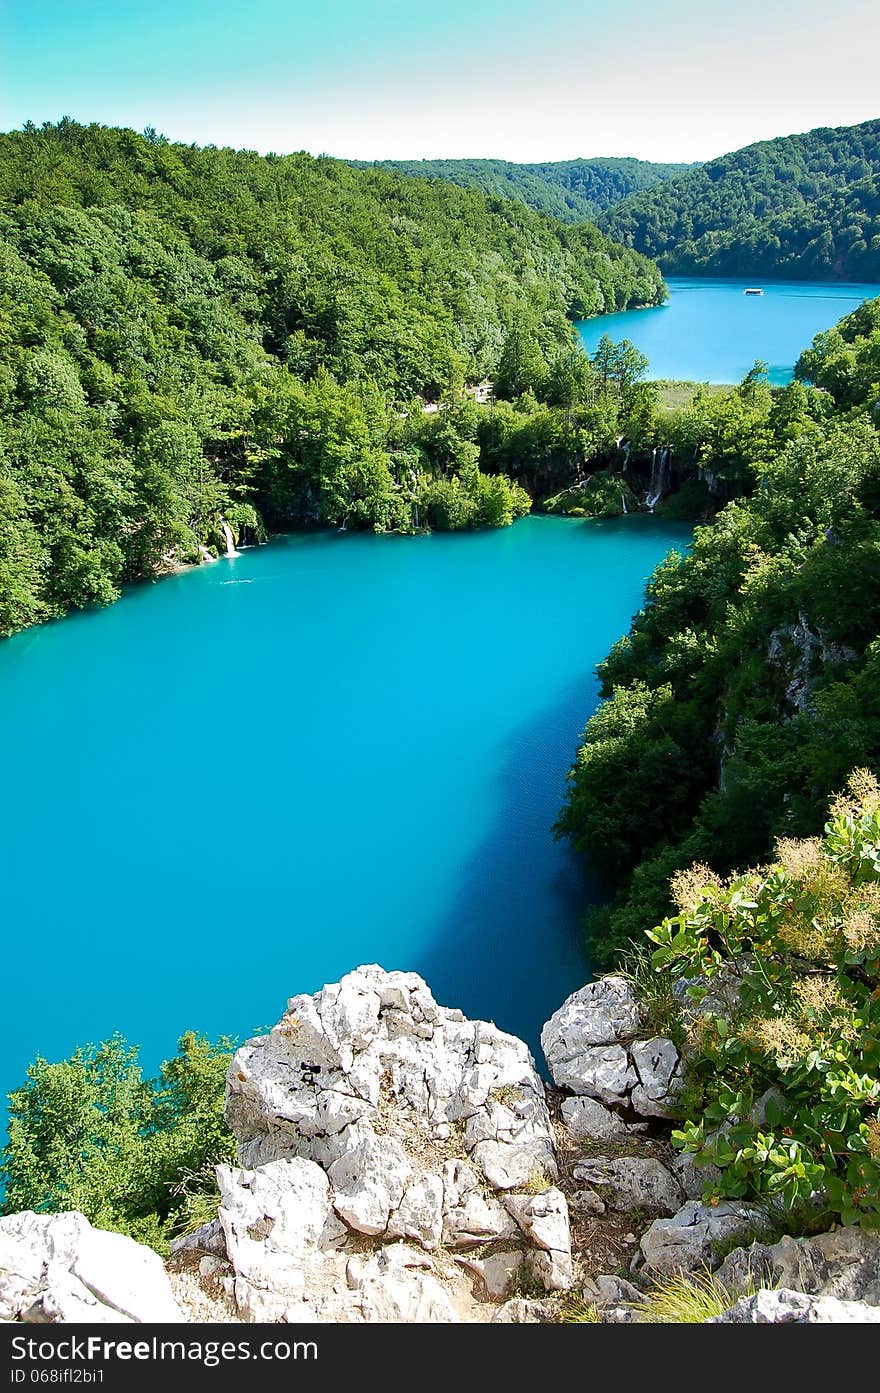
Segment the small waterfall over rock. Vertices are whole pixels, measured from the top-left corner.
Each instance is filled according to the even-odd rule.
[[[621,493],[621,506],[623,515],[628,515],[628,512],[625,493]]]
[[[645,501],[646,507],[652,512],[669,488],[671,480],[670,461],[671,451],[669,446],[656,447],[652,450],[651,473],[648,490]]]
[[[220,526],[223,533],[226,544],[225,556],[230,558],[240,555],[235,547],[234,537],[230,526],[224,518],[220,517]]]

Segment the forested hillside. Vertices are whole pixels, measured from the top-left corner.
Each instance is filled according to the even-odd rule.
[[[596,959],[605,963],[670,911],[669,877],[699,861],[721,874],[765,859],[776,836],[813,836],[822,829],[829,796],[856,766],[877,767],[880,749],[880,300],[873,299],[816,340],[797,365],[800,381],[774,395],[751,373],[734,397],[675,414],[667,423],[667,437],[714,482],[733,477],[748,495],[728,504],[711,525],[698,528],[690,555],[672,556],[657,569],[630,633],[616,644],[600,671],[605,702],[587,724],[559,826],[618,892],[614,903],[592,914],[591,931]]]
[[[818,130],[755,144],[722,157],[653,190],[633,195],[607,211],[599,221],[606,234],[652,257],[670,274],[880,281],[880,119],[856,126]]]
[[[575,337],[568,318],[663,299],[662,279],[653,263],[609,243],[593,226],[563,227],[513,201],[490,201],[481,193],[299,154],[285,157],[168,144],[162,137],[65,122],[0,136],[0,633],[82,605],[114,599],[122,583],[199,555],[199,546],[221,546],[224,518],[237,536],[310,523],[413,530],[429,510],[437,469],[417,445],[400,449],[401,420],[430,400],[494,373],[520,340],[535,344],[544,365],[571,355]],[[504,523],[530,506],[521,487],[478,470],[475,450],[445,461],[440,487],[457,491],[452,526]]]
[[[688,164],[656,163],[630,158],[611,157],[527,164],[491,159],[475,159],[376,161],[374,167],[392,169],[410,176],[441,179],[466,188],[477,188],[493,196],[515,199],[559,220],[570,223],[596,219],[601,213],[629,195],[651,188],[694,167]],[[356,167],[368,167],[366,162],[353,162]]]

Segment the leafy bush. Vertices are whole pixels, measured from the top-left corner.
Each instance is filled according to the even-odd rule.
[[[673,893],[680,912],[650,932],[655,970],[688,981],[682,995],[687,1036],[686,1120],[672,1138],[699,1161],[721,1168],[718,1194],[738,1198],[760,1198],[788,1208],[813,1206],[846,1223],[880,1227],[880,787],[872,773],[858,769],[850,778],[847,795],[836,798],[822,838],[779,840],[773,865],[722,879],[698,865],[674,878]],[[718,1009],[718,986],[726,985],[730,1009]]]
[[[143,1080],[136,1050],[118,1035],[100,1045],[78,1048],[69,1060],[53,1064],[40,1057],[28,1068],[25,1086],[10,1094],[9,1141],[2,1154],[3,1211],[55,1212],[78,1209],[95,1225],[128,1234],[163,1251],[171,1234],[194,1227],[216,1214],[215,1164],[235,1157],[235,1143],[223,1120],[225,1076],[231,1057],[231,1042],[225,1038],[213,1044],[191,1032],[180,1038],[177,1056],[162,1065],[158,1080]]]

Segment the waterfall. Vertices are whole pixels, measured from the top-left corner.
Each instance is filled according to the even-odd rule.
[[[631,444],[627,441],[623,447],[623,467],[624,471],[628,469],[631,450]]]
[[[669,489],[671,481],[671,472],[669,465],[671,450],[666,446],[652,449],[651,474],[645,504],[652,512],[663,496]]]
[[[621,493],[621,503],[622,511],[623,515],[628,515],[628,511],[626,503],[626,498],[624,493]]]
[[[219,520],[226,544],[226,548],[225,555],[229,558],[239,555],[235,547],[233,534],[229,525],[221,515]]]
[[[200,544],[198,549],[201,561],[204,563],[209,563],[215,561],[216,557],[210,552],[206,546]]]

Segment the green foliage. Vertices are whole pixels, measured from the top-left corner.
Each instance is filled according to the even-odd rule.
[[[592,219],[630,194],[648,189],[693,167],[689,165],[655,163],[629,158],[610,158],[524,164],[491,159],[457,160],[379,161],[373,167],[394,170],[407,176],[448,181],[464,188],[476,188],[495,197],[517,200],[562,222],[577,222]],[[355,167],[368,167],[366,162],[351,161]]]
[[[170,1235],[193,1223],[194,1216],[217,1212],[213,1165],[235,1158],[234,1140],[223,1122],[224,1082],[231,1055],[231,1042],[225,1039],[215,1045],[190,1032],[181,1038],[176,1056],[162,1065],[158,1080],[144,1081],[136,1052],[118,1035],[100,1045],[79,1048],[69,1060],[53,1064],[40,1057],[28,1068],[25,1086],[10,1094],[9,1141],[2,1154],[3,1204],[6,1214],[29,1208],[41,1213],[78,1209],[97,1226],[129,1234],[162,1249]]]
[[[698,527],[688,556],[672,555],[658,568],[647,588],[645,605],[599,669],[605,701],[586,728],[557,826],[610,882],[612,902],[590,912],[588,930],[595,962],[604,967],[670,909],[669,876],[698,859],[723,874],[766,857],[777,835],[809,835],[821,829],[826,800],[854,765],[880,763],[880,442],[875,418],[863,410],[873,397],[841,400],[798,383],[772,394],[757,367],[733,393],[697,398],[687,409],[656,418],[655,434],[671,442],[674,459],[690,458],[699,472],[682,490],[681,503],[740,492],[708,526]],[[857,321],[866,359],[870,352],[872,311]],[[822,372],[824,338],[819,336],[810,372]]]
[[[125,582],[199,557],[199,547],[222,548],[224,517],[240,540],[258,541],[267,528],[327,525],[409,531],[424,525],[422,492],[449,467],[416,453],[423,405],[461,400],[464,386],[500,372],[512,394],[540,387],[545,374],[557,395],[571,390],[577,346],[570,318],[664,298],[658,269],[637,254],[611,245],[593,226],[564,227],[513,201],[303,154],[281,157],[190,146],[65,120],[0,136],[0,634],[79,606],[112,601]],[[520,490],[474,478],[464,484],[473,525],[503,525],[524,509]],[[450,471],[480,462],[482,474],[515,473],[482,457],[482,446],[473,441]],[[430,507],[459,526],[466,509]]]
[[[880,279],[880,121],[872,120],[856,126],[827,129],[761,142],[724,156],[614,205],[600,218],[600,226],[610,236],[659,261],[663,270],[671,274],[875,281]]]
[[[741,1297],[753,1294],[755,1288],[749,1284],[744,1291],[732,1291],[713,1273],[708,1270],[669,1278],[659,1284],[650,1292],[648,1301],[633,1307],[634,1318],[638,1323],[659,1324],[691,1324],[704,1323],[728,1310]]]
[[[647,934],[656,947],[651,960],[656,972],[687,980],[686,996],[692,1003],[688,1059],[688,1116],[672,1139],[703,1163],[721,1168],[718,1193],[735,1198],[759,1197],[787,1208],[819,1205],[841,1222],[880,1227],[880,788],[874,776],[861,769],[850,778],[848,796],[835,799],[822,839],[782,839],[771,866],[722,880],[699,865],[676,877],[673,888],[679,912]],[[720,1012],[710,993],[719,980],[725,983],[732,1008]]]
[[[569,516],[598,517],[618,516],[638,509],[639,501],[624,477],[607,471],[598,471],[587,476],[585,480],[544,501],[543,507],[546,512]]]

